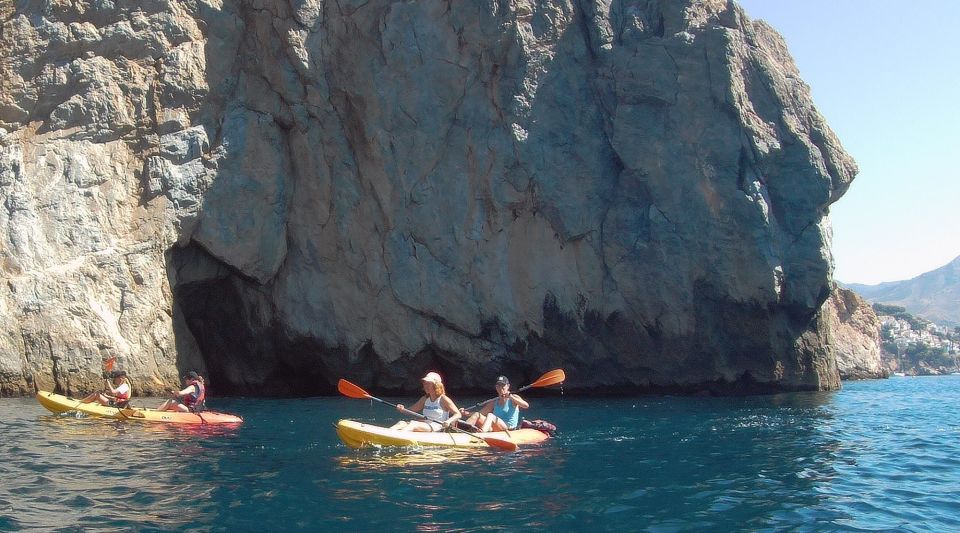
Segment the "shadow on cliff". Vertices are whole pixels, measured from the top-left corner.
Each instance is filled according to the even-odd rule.
[[[173,293],[174,327],[178,353],[177,366],[182,371],[194,368],[204,369],[209,378],[210,389],[220,395],[295,397],[336,394],[336,382],[343,377],[372,388],[379,394],[406,394],[419,383],[419,377],[431,369],[440,372],[449,386],[456,387],[458,391],[489,392],[490,386],[462,389],[460,384],[475,382],[474,369],[463,367],[460,356],[429,345],[412,354],[405,354],[387,369],[369,341],[355,351],[341,346],[330,346],[315,338],[288,338],[270,299],[271,285],[262,285],[225,265],[194,243],[183,247],[175,247],[168,252],[168,265]],[[485,377],[506,373],[517,378],[528,375],[535,379],[535,371],[524,364],[507,362],[480,371]],[[207,273],[190,281],[191,274],[199,271]]]
[[[335,394],[336,379],[341,369],[331,368],[319,354],[336,353],[335,360],[348,360],[346,350],[329,347],[314,339],[288,339],[279,333],[283,329],[274,314],[275,308],[269,300],[269,289],[231,269],[210,255],[199,245],[192,243],[184,247],[175,247],[168,252],[168,270],[173,273],[171,281],[174,303],[174,331],[177,340],[178,366],[181,370],[197,367],[205,368],[212,391],[222,395],[280,396],[302,396]],[[175,282],[177,275],[192,268],[211,269],[217,273],[211,276]],[[352,358],[373,371],[376,367],[376,356],[369,351],[362,350]]]
[[[808,310],[772,309],[732,302],[716,289],[694,279],[689,311],[697,325],[687,338],[667,333],[656,317],[630,316],[622,310],[603,314],[604,302],[583,301],[575,310],[560,304],[577,298],[558,298],[548,291],[543,295],[542,333],[527,332],[523,341],[493,316],[476,341],[497,345],[487,364],[465,368],[463,358],[428,345],[387,365],[369,342],[358,349],[329,345],[316,338],[289,338],[274,300],[271,281],[262,282],[228,266],[195,242],[168,251],[168,271],[172,293],[179,369],[202,365],[217,394],[272,396],[336,395],[336,380],[342,376],[380,393],[410,393],[425,370],[440,370],[452,391],[463,392],[490,392],[487,378],[504,372],[517,382],[528,383],[549,368],[564,368],[568,374],[567,389],[594,394],[659,393],[750,394],[782,391],[789,387],[769,378],[779,359],[784,359],[813,321]],[[598,257],[604,257],[604,225],[605,206],[625,197],[638,212],[646,212],[654,200],[643,184],[621,184],[624,165],[611,145],[610,105],[616,98],[598,81],[599,58],[588,57],[566,64],[546,62],[536,66],[549,73],[540,82],[535,103],[525,119],[529,132],[528,144],[545,150],[517,156],[533,184],[528,216],[543,217],[555,231],[559,246],[593,247]],[[583,19],[564,30],[555,46],[574,55],[582,46],[595,51]],[[626,260],[653,270],[659,263],[638,254],[656,254],[656,241],[643,251],[634,246]],[[636,217],[613,229],[635,236],[649,235],[646,218]],[[568,131],[605,131],[606,139],[570,139]],[[230,196],[230,180],[214,180],[215,195]],[[592,205],[571,205],[570,197],[591,198]],[[605,265],[603,286],[618,284]],[[654,100],[652,116],[660,117],[664,104]],[[633,297],[656,297],[659,291],[651,290]],[[649,281],[637,275],[638,292]],[[578,162],[582,176],[567,167]],[[662,20],[650,27],[662,28]]]

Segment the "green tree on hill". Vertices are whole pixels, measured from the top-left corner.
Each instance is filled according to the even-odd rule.
[[[919,331],[925,328],[931,322],[927,320],[913,315],[907,312],[905,308],[900,306],[890,305],[876,303],[871,306],[878,315],[888,315],[898,319],[904,320],[908,322],[913,330]]]

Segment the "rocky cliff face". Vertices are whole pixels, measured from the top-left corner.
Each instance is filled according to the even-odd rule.
[[[830,288],[828,206],[845,192],[857,169],[815,109],[779,36],[728,1],[542,1],[100,0],[25,0],[0,4],[0,183],[5,209],[0,210],[0,310],[0,390],[7,395],[53,385],[72,391],[97,385],[103,358],[115,356],[143,391],[189,367],[206,372],[220,394],[325,394],[342,375],[379,391],[413,390],[422,371],[437,368],[455,389],[484,388],[500,372],[522,380],[554,367],[566,368],[568,390],[712,390],[723,392],[836,388],[839,381],[825,318],[818,312]]]
[[[880,321],[870,304],[851,290],[837,287],[832,292],[830,297],[824,305],[823,311],[834,337],[833,345],[837,356],[837,364],[841,379],[867,379],[884,378],[890,376],[881,358]]]

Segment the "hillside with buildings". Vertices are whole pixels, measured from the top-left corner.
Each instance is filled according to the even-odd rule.
[[[940,375],[960,372],[960,327],[943,326],[909,313],[902,307],[874,303],[873,307],[880,321],[881,339],[881,357],[884,363],[892,373],[908,375]]]

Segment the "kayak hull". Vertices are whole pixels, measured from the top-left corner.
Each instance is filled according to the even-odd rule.
[[[121,409],[101,405],[95,402],[89,403],[83,403],[76,399],[46,391],[38,391],[36,397],[40,404],[49,411],[55,414],[70,412],[78,412],[93,417],[123,420],[180,424],[238,424],[243,422],[242,418],[235,415],[213,411],[204,411],[200,414],[168,411],[162,411],[146,408],[131,408]]]
[[[519,445],[537,444],[549,438],[543,432],[533,429],[520,429],[507,432],[494,432],[469,434],[457,432],[416,432],[392,429],[345,419],[337,422],[336,431],[342,442],[353,449],[373,446],[402,446],[476,448],[485,448],[490,447],[482,438],[487,437],[513,442]]]

